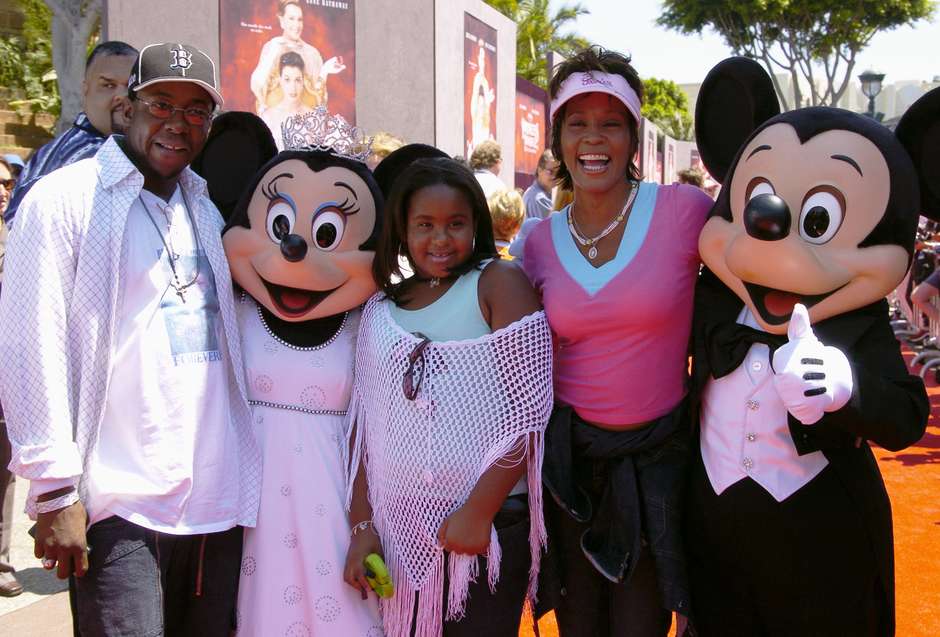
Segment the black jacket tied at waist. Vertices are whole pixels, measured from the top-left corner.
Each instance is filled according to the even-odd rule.
[[[689,598],[686,571],[682,548],[680,515],[690,444],[690,433],[684,400],[676,409],[645,427],[635,430],[609,431],[587,424],[568,406],[556,406],[546,432],[543,482],[560,507],[575,519],[591,525],[580,540],[586,557],[603,576],[615,583],[629,580],[637,563],[645,536],[656,566],[660,591],[665,608],[689,614]]]

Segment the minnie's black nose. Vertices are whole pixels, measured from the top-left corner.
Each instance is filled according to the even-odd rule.
[[[780,240],[786,237],[790,231],[791,217],[789,209],[785,201],[776,195],[767,193],[755,196],[747,204],[744,210],[744,223],[747,233],[754,238],[765,241],[773,241]]]
[[[289,234],[280,241],[280,249],[284,258],[290,262],[297,262],[303,260],[307,252],[308,247],[306,241],[300,235],[294,234]]]

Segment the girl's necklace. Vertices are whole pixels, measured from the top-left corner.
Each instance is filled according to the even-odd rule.
[[[196,283],[200,274],[199,241],[198,234],[189,205],[184,202],[184,208],[189,218],[196,245],[196,267],[192,279],[185,284],[181,284],[175,263],[180,259],[180,254],[173,251],[169,236],[171,229],[170,217],[168,211],[163,211],[167,224],[168,232],[165,236],[141,196],[138,196],[148,217],[164,245],[173,280],[169,283],[182,302],[186,303],[185,291]]]
[[[569,230],[574,239],[582,246],[589,247],[588,254],[588,258],[592,260],[596,258],[598,254],[596,245],[601,240],[612,232],[624,219],[634,200],[638,190],[638,186],[636,182],[631,181],[631,191],[620,213],[596,236],[592,238],[585,237],[580,233],[575,224],[574,215],[574,208],[576,202],[572,202],[567,218]]]

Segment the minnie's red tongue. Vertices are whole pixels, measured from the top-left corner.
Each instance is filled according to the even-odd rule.
[[[281,290],[280,303],[288,310],[294,312],[304,311],[310,303],[310,294],[300,290]]]
[[[766,294],[764,298],[764,304],[768,312],[773,315],[779,317],[785,317],[791,314],[796,303],[801,302],[801,297],[795,294],[778,291],[773,291]]]

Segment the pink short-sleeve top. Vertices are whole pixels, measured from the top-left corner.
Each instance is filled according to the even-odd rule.
[[[538,224],[525,240],[523,267],[542,299],[556,342],[554,384],[556,401],[571,406],[584,420],[611,425],[639,423],[668,414],[684,398],[687,382],[687,348],[691,328],[694,287],[699,269],[698,238],[713,202],[702,190],[686,185],[661,186],[641,183],[615,258],[596,269],[580,252],[567,226],[568,207]]]

